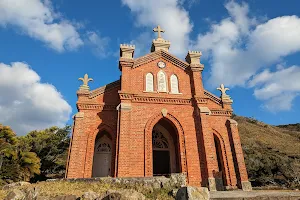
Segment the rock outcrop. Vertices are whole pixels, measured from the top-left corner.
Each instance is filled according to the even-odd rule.
[[[4,200],[24,200],[25,198],[25,193],[22,191],[17,189],[13,189],[13,190],[9,192],[7,196],[6,196]]]
[[[74,195],[62,195],[54,197],[43,196],[39,194],[38,189],[36,188],[29,188],[22,190],[18,189],[14,189],[8,193],[4,200],[144,200],[146,199],[144,195],[143,194],[132,189],[107,190],[104,194],[100,195],[97,193],[91,191],[87,192],[84,193],[81,197],[77,197]]]
[[[15,187],[22,186],[30,185],[30,183],[29,182],[19,181],[21,182],[17,182],[5,185],[1,188],[4,190],[7,190]]]
[[[125,189],[121,190],[108,190],[107,193],[107,197],[106,195],[103,199],[123,200],[144,200],[146,199],[144,195],[134,190],[130,189]]]
[[[209,200],[210,197],[209,194],[208,188],[202,187],[196,187],[186,186],[188,187],[183,187],[179,189],[176,195],[175,199],[178,200]]]

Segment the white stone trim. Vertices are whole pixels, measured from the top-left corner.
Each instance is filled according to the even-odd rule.
[[[207,107],[203,107],[199,106],[200,113],[203,113],[207,115],[211,115],[211,112],[209,108]]]

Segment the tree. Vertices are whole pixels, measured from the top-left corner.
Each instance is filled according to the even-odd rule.
[[[71,128],[69,125],[63,128],[53,127],[44,130],[38,131],[33,131],[29,133],[25,136],[20,137],[20,148],[24,151],[28,151],[35,152],[41,161],[41,175],[44,179],[48,174],[57,174],[61,177],[64,172],[68,153],[68,149],[70,140],[69,136]]]
[[[30,149],[27,144],[27,148],[23,148],[26,146],[21,139],[17,137],[10,127],[6,126],[0,125],[0,162],[1,170],[0,179],[8,179],[16,181],[22,180],[29,181],[29,178],[35,175],[40,173],[40,160],[34,152],[30,152]]]
[[[20,178],[21,178],[25,181],[29,181],[31,177],[32,177],[36,174],[40,174],[40,157],[39,159],[35,152],[19,152],[18,156],[20,168]]]
[[[0,172],[2,167],[4,157],[8,157],[16,155],[15,154],[15,148],[14,148],[17,141],[16,135],[9,126],[3,126],[1,123],[0,126]]]

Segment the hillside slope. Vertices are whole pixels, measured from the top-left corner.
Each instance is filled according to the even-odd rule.
[[[239,124],[239,131],[243,148],[245,155],[245,159],[250,180],[254,186],[269,185],[290,187],[291,188],[299,188],[300,184],[300,124],[291,125],[271,126],[272,125],[265,124],[254,119],[238,116],[233,117]]]

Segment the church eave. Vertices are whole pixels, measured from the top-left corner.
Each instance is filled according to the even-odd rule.
[[[206,90],[204,90],[204,92],[205,96],[206,96],[211,100],[216,103],[220,105],[222,105],[222,101],[221,98],[218,97],[211,93]]]
[[[146,55],[138,58],[134,60],[134,63],[133,68],[136,68],[140,66],[148,63],[154,60],[161,58],[161,57],[170,62],[176,66],[184,70],[189,67],[189,63],[186,62],[181,60],[178,58],[163,50],[160,50],[153,52]]]

